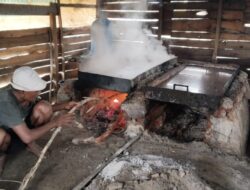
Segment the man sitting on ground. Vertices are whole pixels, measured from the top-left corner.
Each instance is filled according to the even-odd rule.
[[[69,126],[74,121],[74,114],[70,114],[68,113],[52,118],[53,112],[65,109],[65,110],[69,110],[77,104],[74,102],[70,102],[52,106],[49,102],[42,100],[37,100],[40,92],[42,90],[46,87],[46,82],[40,78],[38,74],[31,68],[26,66],[24,66],[15,70],[12,77],[11,84],[1,89],[0,90],[0,174],[1,174],[6,157],[6,152],[10,144],[17,141],[21,141],[26,144],[28,149],[39,157],[40,151],[34,141],[41,137],[51,129],[61,126]]]

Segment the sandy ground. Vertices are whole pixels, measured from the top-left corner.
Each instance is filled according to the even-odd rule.
[[[250,189],[250,166],[248,158],[225,154],[217,150],[212,149],[202,142],[180,143],[170,140],[166,137],[161,137],[155,134],[144,132],[143,136],[125,152],[107,166],[85,189],[91,190],[106,189],[110,190],[119,189],[144,190],[155,189],[159,190],[172,189],[178,189],[183,190],[190,189],[213,189],[218,190],[227,189],[239,189],[246,190]],[[113,135],[101,145],[87,144],[75,145],[71,142],[74,137],[88,137],[94,134],[86,128],[80,129],[73,127],[71,128],[66,128],[57,136],[50,149],[50,153],[42,163],[30,184],[28,189],[47,190],[66,190],[71,189],[88,176],[117,151],[121,147],[129,140],[125,137]],[[24,150],[19,153],[10,156],[0,182],[0,189],[13,190],[17,189],[19,184],[14,182],[5,182],[2,180],[10,180],[21,181],[25,175],[36,162],[36,157]],[[38,142],[40,145],[44,145],[50,137],[50,133]]]

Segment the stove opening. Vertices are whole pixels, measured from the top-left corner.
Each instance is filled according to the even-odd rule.
[[[197,141],[202,141],[205,139],[205,135],[209,126],[209,123],[207,117],[193,110],[187,106],[179,104],[167,103],[156,101],[150,101],[148,111],[146,115],[145,124],[145,128],[151,131],[163,136],[167,136],[170,138],[183,142],[188,142],[196,140]]]

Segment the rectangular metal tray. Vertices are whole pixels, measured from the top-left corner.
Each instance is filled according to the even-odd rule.
[[[172,64],[177,63],[177,62],[176,58],[172,58],[168,60],[167,60],[163,63],[159,63],[157,64],[155,63],[147,67],[143,67],[143,65],[139,66],[136,62],[134,65],[127,66],[127,71],[122,64],[119,68],[119,72],[111,71],[109,72],[101,69],[100,68],[98,72],[94,69],[89,68],[84,71],[79,71],[78,75],[78,79],[75,84],[75,87],[79,90],[86,88],[100,88],[119,91],[122,92],[130,92],[136,88],[140,82],[146,79],[150,76],[160,72],[160,73],[164,72],[169,69],[169,65]],[[132,73],[128,71],[134,70],[134,72]]]
[[[153,81],[144,88],[146,98],[159,101],[168,102],[187,105],[187,106],[195,108],[205,107],[213,111],[218,105],[222,97],[224,96],[239,70],[238,66],[218,64],[200,64],[196,63],[194,64],[184,64],[167,72],[160,77]]]

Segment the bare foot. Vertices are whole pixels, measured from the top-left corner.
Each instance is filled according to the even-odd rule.
[[[34,154],[35,156],[39,157],[42,151],[42,147],[41,147],[37,144],[34,142],[27,144],[27,150]]]
[[[0,154],[0,177],[3,171],[6,159],[7,154],[6,156],[6,154],[2,154],[1,156]]]

